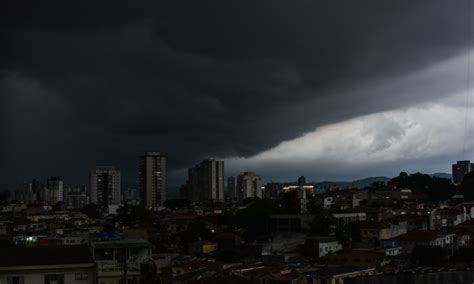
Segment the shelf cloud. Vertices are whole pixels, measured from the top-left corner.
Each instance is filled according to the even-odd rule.
[[[413,169],[430,171],[447,170],[446,164],[457,158],[464,140],[472,149],[471,133],[464,139],[464,120],[473,118],[467,105],[472,47],[469,34],[471,22],[469,1],[337,1],[133,1],[82,1],[76,6],[57,1],[50,4],[20,0],[12,4],[3,27],[2,61],[0,66],[1,116],[1,153],[2,178],[13,183],[36,176],[61,175],[74,182],[84,181],[89,169],[98,164],[114,164],[122,169],[124,182],[136,182],[138,156],[148,149],[160,150],[168,155],[173,185],[183,182],[183,170],[204,158],[217,157],[228,159],[227,173],[256,168],[267,180],[302,173],[315,178],[347,178],[372,174],[391,174],[398,170]]]

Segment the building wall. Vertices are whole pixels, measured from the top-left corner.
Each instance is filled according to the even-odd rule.
[[[460,271],[449,271],[422,273],[413,273],[412,271],[408,271],[404,273],[390,274],[383,274],[370,277],[360,277],[352,279],[344,279],[344,284],[374,284],[397,283],[406,283],[429,284],[454,283],[474,283],[474,270],[462,270]]]
[[[46,269],[39,267],[32,267],[24,268],[16,270],[0,270],[0,283],[4,284],[8,284],[9,278],[14,277],[23,277],[23,284],[31,284],[46,283],[45,279],[50,275],[61,275],[65,278],[63,283],[78,284],[96,284],[96,277],[95,268],[92,264],[90,268],[61,268],[61,264],[55,268]]]
[[[236,178],[234,177],[229,177],[227,180],[227,197],[233,199],[237,198],[237,189]]]
[[[272,183],[268,183],[265,187],[265,198],[273,200],[278,199],[283,190],[283,184],[279,183],[275,183],[273,181]]]
[[[185,185],[182,188],[182,196],[193,202],[199,202],[207,200],[224,201],[224,162],[215,160],[205,160],[194,167],[188,170],[188,178]]]
[[[238,198],[240,201],[251,197],[255,197],[262,198],[262,182],[260,177],[254,173],[250,172],[245,172],[237,177],[237,186]]]
[[[325,256],[329,254],[330,253],[336,252],[342,249],[342,245],[338,242],[336,241],[332,241],[334,242],[319,242],[319,257]]]
[[[455,164],[452,165],[452,175],[453,183],[457,185],[458,184],[460,184],[463,180],[465,175],[466,175],[472,171],[474,169],[472,169],[470,161],[466,160],[467,161],[459,161]]]
[[[385,251],[385,255],[388,256],[396,256],[402,253],[402,247],[396,247],[392,248],[387,248]]]
[[[147,152],[140,160],[140,192],[142,204],[147,207],[159,207],[166,201],[167,193],[167,163],[166,156],[158,152]]]
[[[100,166],[102,167],[97,167],[91,171],[90,176],[91,203],[106,206],[111,205],[115,205],[120,204],[121,178],[120,171],[114,167],[110,166]]]
[[[98,284],[107,283],[107,284],[118,283],[123,278],[124,270],[124,261],[123,256],[127,254],[127,267],[128,279],[133,279],[134,283],[139,283],[141,273],[141,265],[149,263],[151,259],[151,250],[147,241],[136,239],[128,239],[130,240],[125,240],[110,242],[106,241],[92,242],[91,246],[93,258],[96,263]]]
[[[353,213],[334,213],[333,216],[336,219],[340,222],[345,225],[355,222],[362,221],[366,221],[367,217],[365,212],[355,212]]]
[[[64,186],[63,182],[60,178],[56,177],[53,177],[47,180],[47,200],[49,204],[53,205],[61,201],[63,201],[63,196]]]

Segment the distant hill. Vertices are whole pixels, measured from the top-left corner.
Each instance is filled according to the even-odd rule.
[[[448,179],[452,179],[452,175],[447,173],[436,173],[429,175],[432,177],[444,178]]]
[[[381,176],[379,177],[370,177],[358,180],[350,181],[327,181],[312,183],[314,184],[316,188],[320,188],[325,189],[333,186],[337,186],[342,188],[357,187],[361,188],[369,186],[375,182],[384,182],[386,183],[392,179],[390,178],[382,176]]]
[[[370,177],[354,181],[352,182],[358,187],[365,187],[369,186],[375,182],[384,182],[386,183],[390,181],[392,179],[387,177],[381,176],[378,177]]]

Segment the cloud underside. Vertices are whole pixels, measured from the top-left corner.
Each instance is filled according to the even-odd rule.
[[[0,150],[3,179],[14,182],[36,176],[61,175],[72,181],[84,182],[89,169],[97,165],[113,164],[121,168],[126,182],[136,181],[138,156],[148,149],[164,151],[168,156],[173,185],[183,183],[184,169],[205,158],[220,157],[227,160],[227,172],[231,174],[253,168],[267,179],[286,179],[301,173],[316,179],[349,177],[391,173],[408,168],[431,171],[446,170],[451,159],[461,157],[472,141],[468,125],[472,124],[468,92],[471,61],[469,31],[469,0],[450,3],[443,1],[398,1],[392,3],[349,1],[344,4],[333,1],[302,1],[289,5],[287,1],[244,1],[228,5],[222,1],[190,2],[187,10],[172,1],[148,1],[126,7],[120,1],[115,4],[123,14],[106,17],[89,13],[80,14],[87,5],[68,10],[67,17],[22,17],[19,12],[5,29],[7,60],[0,65],[1,135]],[[32,3],[34,9],[55,9]],[[97,9],[106,11],[108,6],[100,4]]]
[[[303,173],[315,180],[339,179],[348,180],[373,175],[395,176],[400,171],[435,173],[436,172],[450,172],[450,164],[457,159],[469,159],[474,157],[474,137],[471,124],[474,120],[474,111],[465,107],[448,105],[438,102],[404,109],[377,113],[322,127],[293,140],[286,141],[273,148],[248,158],[227,158],[227,170],[235,173],[250,169],[263,175],[268,180],[282,181],[293,180]]]

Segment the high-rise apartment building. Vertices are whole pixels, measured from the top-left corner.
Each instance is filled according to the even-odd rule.
[[[266,184],[265,188],[264,197],[264,198],[268,199],[275,200],[279,198],[283,191],[283,184],[274,182],[273,182]]]
[[[457,185],[461,183],[462,183],[463,180],[465,175],[466,175],[472,171],[474,171],[474,164],[471,164],[469,160],[465,160],[463,161],[457,161],[457,163],[452,165],[452,175],[453,183]]]
[[[237,187],[236,178],[232,176],[232,177],[227,178],[227,198],[234,199],[235,199],[238,197],[237,194]]]
[[[185,198],[193,202],[197,202],[209,200],[219,201],[224,202],[224,162],[211,159],[202,161],[201,163],[188,170],[188,179],[185,185],[183,186],[181,195]]]
[[[64,191],[64,184],[63,180],[59,177],[52,177],[48,179],[47,180],[47,186],[46,184],[47,192],[47,200],[49,204],[54,205],[58,203],[63,201]]]
[[[38,202],[42,201],[39,199],[40,189],[44,188],[40,181],[39,181],[35,179],[31,179],[33,180],[29,183],[24,182],[24,184],[14,191],[14,199],[20,200],[27,204],[33,204],[37,202]],[[48,200],[43,200],[46,201]]]
[[[110,205],[116,205],[120,204],[121,180],[121,175],[119,170],[112,166],[99,166],[90,171],[90,203],[100,205],[104,207],[108,207]]]
[[[163,205],[166,200],[167,183],[166,178],[166,156],[159,152],[146,152],[140,159],[140,167],[139,171],[140,177],[140,196],[142,205],[148,208],[155,208]]]
[[[71,187],[67,186],[65,187],[64,192],[64,201],[66,208],[71,209],[82,209],[85,205],[89,204],[90,199],[87,193],[88,191],[87,187],[84,185],[76,185]]]
[[[245,172],[237,177],[237,185],[238,199],[241,201],[247,198],[254,197],[262,198],[262,182],[260,177],[254,173],[250,172]]]
[[[44,186],[40,181],[36,179],[32,179],[32,180],[29,187],[30,187],[30,191],[32,195],[35,202],[37,202],[41,201],[41,195],[44,191]]]
[[[140,199],[139,195],[139,191],[135,188],[127,188],[124,190],[122,190],[122,202],[125,202],[136,201]]]

